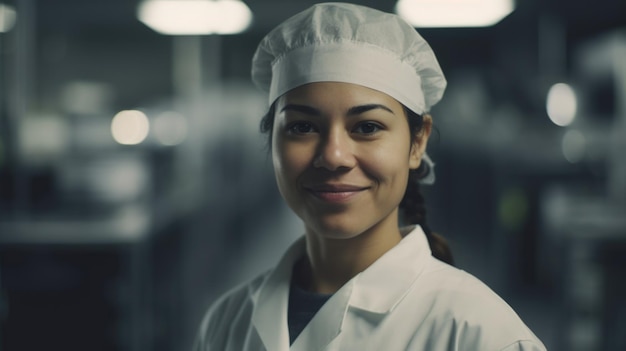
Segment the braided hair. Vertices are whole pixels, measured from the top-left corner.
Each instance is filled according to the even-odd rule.
[[[420,188],[419,180],[428,175],[431,170],[426,162],[421,162],[420,166],[415,170],[410,170],[407,187],[403,198],[400,204],[406,222],[419,225],[425,233],[433,256],[442,261],[452,265],[454,264],[452,253],[446,239],[442,236],[432,231],[429,226],[426,219],[426,209],[425,200]],[[411,133],[411,141],[413,145],[422,130],[424,122],[424,116],[416,113],[405,107],[405,111]]]
[[[407,187],[403,198],[399,206],[403,211],[404,218],[407,223],[420,225],[425,233],[433,256],[438,259],[449,264],[453,265],[453,259],[452,254],[446,239],[431,230],[426,221],[426,208],[424,198],[420,189],[419,180],[429,173],[427,162],[421,162],[419,169],[410,171]],[[407,118],[411,134],[411,144],[415,143],[417,136],[422,130],[424,120],[423,116],[416,113],[405,107],[405,111]],[[272,134],[274,121],[275,107],[273,103],[268,112],[262,119],[260,125],[260,132],[268,134],[267,144],[268,150],[271,146]]]

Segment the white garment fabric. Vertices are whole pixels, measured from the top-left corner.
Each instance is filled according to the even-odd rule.
[[[332,296],[290,346],[287,319],[288,301],[291,271],[295,262],[305,254],[305,242],[303,237],[292,245],[275,268],[244,285],[234,289],[219,300],[210,308],[201,326],[194,351],[244,351],[383,350],[387,351],[406,350],[433,351],[546,351],[545,347],[506,303],[484,284],[472,275],[448,265],[432,257],[425,234],[417,225],[403,240],[364,271],[354,277]]]

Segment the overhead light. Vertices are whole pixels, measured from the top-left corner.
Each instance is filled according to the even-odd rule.
[[[514,9],[514,0],[399,0],[396,5],[395,12],[402,17],[415,27],[424,27],[428,28],[441,27],[486,27],[494,25],[510,14]]]
[[[17,18],[17,14],[15,10],[12,6],[3,4],[0,3],[0,33],[9,32],[14,26]]]
[[[196,35],[219,34],[237,34],[247,29],[252,20],[252,13],[246,4],[238,0],[143,0],[137,8],[138,19],[152,29],[159,33],[169,35]]]

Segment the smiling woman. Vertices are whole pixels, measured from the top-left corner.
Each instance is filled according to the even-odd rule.
[[[196,351],[217,350],[427,350],[431,351],[466,350],[546,350],[543,345],[505,302],[475,277],[452,266],[452,258],[445,242],[427,228],[419,183],[432,183],[434,177],[432,163],[425,152],[433,121],[428,111],[442,96],[446,82],[432,50],[416,30],[396,16],[353,4],[328,3],[317,5],[287,20],[267,35],[260,44],[253,60],[252,76],[255,83],[269,93],[269,112],[262,121],[261,129],[269,135],[274,170],[279,191],[293,212],[303,221],[304,235],[290,247],[274,269],[229,292],[210,308],[201,326],[196,344]],[[401,226],[401,212],[411,226]]]
[[[398,206],[405,192],[409,170],[418,168],[426,143],[427,136],[412,146],[407,122],[402,105],[386,94],[358,85],[339,82],[316,82],[297,87],[278,99],[272,141],[272,154],[278,187],[289,206],[303,221],[309,236],[320,239],[353,239],[359,236],[374,236],[379,242],[375,250],[386,251],[400,241],[401,237],[398,226]],[[317,250],[313,244],[318,240],[311,240],[309,249],[311,254]],[[351,270],[361,271],[364,267],[355,267]]]

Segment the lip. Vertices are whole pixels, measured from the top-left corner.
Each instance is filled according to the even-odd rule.
[[[370,187],[345,184],[338,184],[325,183],[321,184],[317,184],[306,186],[304,188],[314,196],[322,201],[334,203],[343,203],[348,201],[362,192],[368,189]]]

